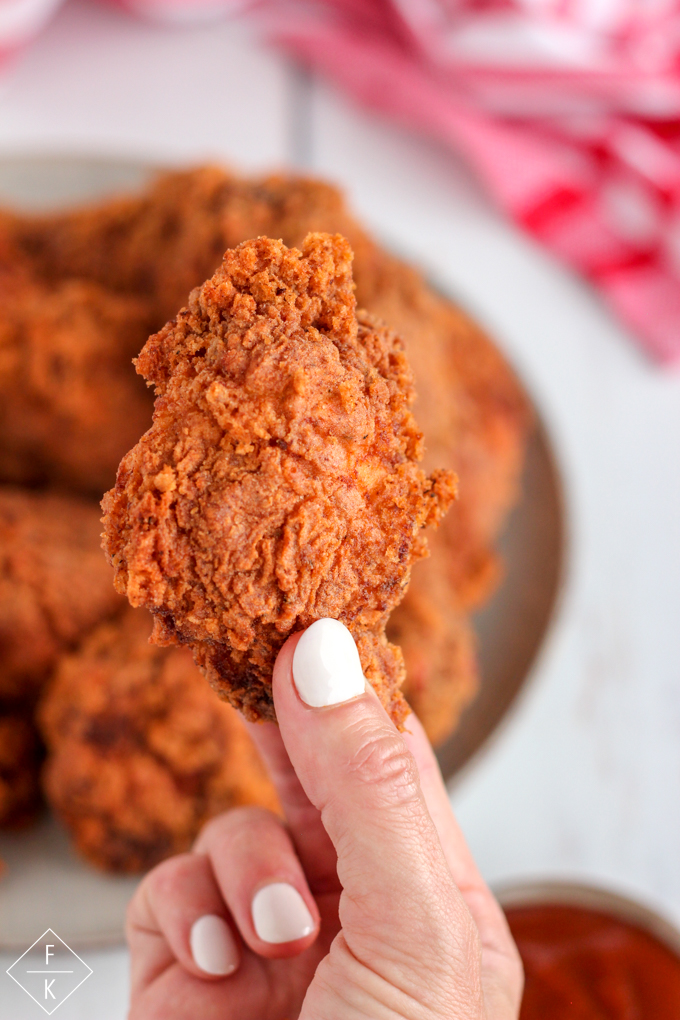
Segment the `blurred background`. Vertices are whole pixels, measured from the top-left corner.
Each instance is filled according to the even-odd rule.
[[[493,733],[450,782],[452,803],[484,875],[493,884],[538,877],[582,879],[628,893],[680,924],[680,382],[675,363],[680,355],[680,73],[676,49],[680,16],[672,3],[651,5],[644,20],[635,4],[599,3],[482,5],[434,3],[316,4],[166,4],[158,0],[125,6],[75,0],[60,5],[5,3],[0,12],[6,43],[0,75],[0,162],[10,157],[93,156],[171,167],[215,161],[244,174],[291,169],[341,186],[353,211],[383,246],[416,266],[481,325],[514,368],[543,425],[559,488],[558,591],[521,690]],[[60,1017],[122,1020],[127,997],[126,950],[116,947],[81,952],[94,974],[61,1009]],[[39,1010],[3,973],[18,953],[0,952],[0,1019],[38,1016]],[[9,191],[31,193],[30,170],[2,171]]]

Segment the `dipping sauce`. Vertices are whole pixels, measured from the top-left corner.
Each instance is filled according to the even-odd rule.
[[[639,928],[606,914],[575,906],[539,904],[525,907],[508,907],[505,912],[522,958],[525,970],[525,989],[520,1020],[680,1020],[680,958],[656,938]]]

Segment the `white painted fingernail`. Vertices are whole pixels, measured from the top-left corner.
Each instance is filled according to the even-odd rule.
[[[259,938],[263,941],[276,944],[290,942],[305,937],[313,931],[314,927],[313,919],[300,893],[290,884],[279,882],[264,886],[255,895],[252,902],[252,917],[255,930]]]
[[[341,622],[333,619],[321,619],[313,624],[304,632],[295,649],[292,667],[295,685],[302,700],[311,707],[322,707],[341,703],[363,693],[365,689],[365,681],[357,648],[351,633]]]
[[[194,922],[190,934],[190,948],[196,966],[207,974],[225,976],[236,970],[239,960],[239,953],[231,930],[223,918],[216,915],[204,915]]]

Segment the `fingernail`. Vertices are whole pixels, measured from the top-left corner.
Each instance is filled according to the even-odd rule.
[[[363,693],[365,689],[365,681],[356,645],[350,632],[342,623],[333,619],[322,619],[312,624],[303,634],[295,649],[292,666],[294,683],[302,700],[311,707],[323,707],[341,703]]]
[[[225,976],[236,970],[239,960],[238,950],[231,930],[223,918],[216,915],[204,915],[194,922],[190,934],[190,948],[196,966],[207,974]]]
[[[310,934],[314,928],[313,919],[300,893],[290,884],[279,882],[264,886],[255,895],[252,902],[252,915],[255,931],[262,941],[275,944],[295,941]]]

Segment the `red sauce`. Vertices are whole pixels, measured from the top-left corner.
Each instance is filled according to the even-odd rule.
[[[680,1020],[680,958],[663,944],[641,929],[602,913],[576,907],[544,904],[535,906],[507,908],[506,914],[525,967],[525,989],[520,1020]]]

